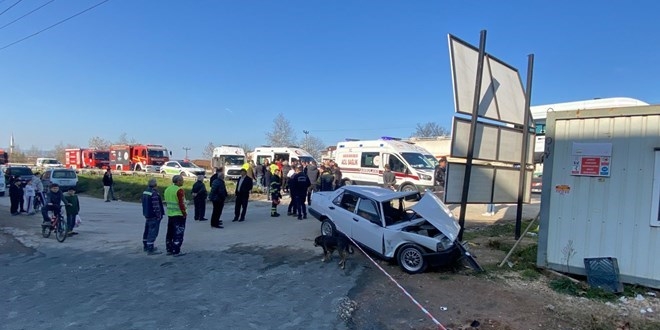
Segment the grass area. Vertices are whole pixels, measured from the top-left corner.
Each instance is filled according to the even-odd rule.
[[[115,196],[123,201],[136,202],[140,202],[142,193],[143,193],[151,176],[134,176],[113,175]],[[87,195],[98,198],[103,198],[103,191],[102,175],[85,175],[78,176],[78,192]],[[162,193],[166,187],[172,184],[171,176],[154,176],[158,182],[158,190]],[[195,181],[191,180],[185,180],[182,187],[186,193],[186,199],[192,200],[192,196],[190,192]],[[233,199],[233,194],[235,187],[235,183],[226,179],[226,184],[229,195],[228,199]],[[208,182],[205,182],[208,191]]]
[[[506,222],[502,223],[498,223],[484,227],[477,228],[469,231],[466,230],[463,234],[463,239],[468,241],[473,240],[478,237],[512,237],[515,232],[515,222]],[[526,228],[533,219],[521,220],[521,232]],[[530,231],[533,231],[533,227]]]

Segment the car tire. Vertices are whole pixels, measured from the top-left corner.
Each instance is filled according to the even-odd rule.
[[[138,172],[142,171],[142,169],[140,165],[136,165],[135,167],[135,171]]]
[[[336,227],[332,221],[326,218],[322,221],[321,226],[321,234],[327,236],[336,236],[337,232]]]
[[[410,184],[408,183],[401,186],[400,191],[405,192],[418,191],[416,187],[412,184]]]
[[[416,274],[421,273],[425,271],[428,265],[423,256],[423,250],[418,246],[414,244],[406,244],[399,248],[397,256],[397,261],[401,269],[405,272],[411,274]]]

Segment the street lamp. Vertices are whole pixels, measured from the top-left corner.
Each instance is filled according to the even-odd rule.
[[[308,148],[308,134],[311,133],[307,130],[303,130],[304,135],[305,133],[305,138],[304,145],[305,143],[304,149],[307,150]]]
[[[190,147],[183,147],[183,150],[185,150],[185,160],[188,160],[188,150],[192,150],[191,149]]]

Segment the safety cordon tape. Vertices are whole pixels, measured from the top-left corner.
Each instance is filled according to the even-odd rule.
[[[385,270],[370,256],[349,236],[342,233],[342,235],[350,240],[353,244],[356,247],[381,271],[413,302],[416,306],[432,320],[439,330],[447,330],[428,310],[424,307],[404,288]],[[342,231],[336,230],[340,233]]]

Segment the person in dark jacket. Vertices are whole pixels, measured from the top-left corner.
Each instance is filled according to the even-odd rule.
[[[148,182],[148,188],[143,192],[141,200],[142,202],[143,215],[145,218],[145,226],[143,236],[143,249],[148,255],[160,254],[161,252],[157,251],[154,244],[159,232],[160,223],[165,213],[162,199],[157,190],[156,191],[157,181],[155,178],[151,178]]]
[[[198,175],[197,180],[193,185],[191,191],[193,197],[194,207],[194,220],[202,221],[206,221],[205,215],[206,205],[207,196],[208,196],[206,187],[203,181],[204,179],[204,175]]]
[[[213,212],[212,210],[210,225],[214,228],[224,228],[223,225],[222,220],[220,220],[224,206],[226,198],[228,194],[225,183],[224,178],[224,173],[221,172],[216,178],[211,188],[209,195],[209,199],[213,205]]]
[[[444,188],[445,182],[446,160],[445,156],[439,159],[439,165],[436,166],[434,174],[435,182],[435,184],[443,188]]]
[[[331,171],[329,167],[322,165],[320,170],[321,174],[319,177],[318,182],[318,187],[320,191],[332,191],[333,189],[334,176]]]
[[[20,180],[14,178],[11,182],[9,189],[10,205],[10,211],[11,215],[20,215],[19,209],[20,201],[23,200],[23,191]]]
[[[281,215],[277,211],[277,205],[279,205],[282,196],[280,191],[281,187],[279,172],[277,169],[273,175],[272,174],[269,190],[270,195],[271,199],[271,217],[278,217]]]
[[[320,172],[315,161],[311,161],[306,167],[306,171],[305,172],[309,179],[310,185],[307,191],[307,204],[311,206],[311,197],[312,193],[318,190],[317,183],[320,176]]]
[[[305,198],[309,187],[311,183],[308,177],[303,171],[303,167],[300,165],[295,168],[295,172],[296,172],[290,180],[289,184],[290,188],[290,193],[293,200],[294,208],[294,213],[297,213],[298,220],[307,219],[307,212],[305,204]]]
[[[110,202],[110,199],[115,200],[117,200],[114,195],[114,191],[113,186],[114,183],[112,175],[111,170],[112,169],[108,168],[104,174],[103,178],[104,194],[104,198],[105,202]]]
[[[236,184],[235,197],[236,195],[235,206],[235,215],[233,221],[237,221],[241,222],[245,221],[245,217],[250,193],[253,187],[253,182],[251,178],[247,174],[247,170],[241,168],[240,172],[241,176]]]
[[[218,177],[220,174],[224,172],[223,168],[215,168],[215,172],[211,177],[210,176],[209,187],[212,187],[213,183]]]
[[[78,196],[75,193],[75,187],[70,187],[67,192],[63,197],[65,204],[66,215],[67,221],[67,235],[76,235],[77,233],[73,231],[76,223],[76,217],[80,211],[80,204]]]
[[[49,191],[46,195],[46,200],[44,201],[44,205],[41,210],[43,218],[42,226],[51,226],[51,220],[48,215],[48,211],[54,212],[55,216],[59,217],[61,213],[61,205],[63,198],[63,193],[59,189],[59,185],[53,182],[50,186]]]
[[[343,184],[342,172],[341,171],[338,165],[335,163],[333,166],[332,170],[334,177],[334,188],[335,190],[342,186]]]
[[[396,184],[396,179],[395,175],[391,170],[389,164],[385,164],[384,166],[383,179],[383,188],[394,190],[396,190],[395,186]]]

